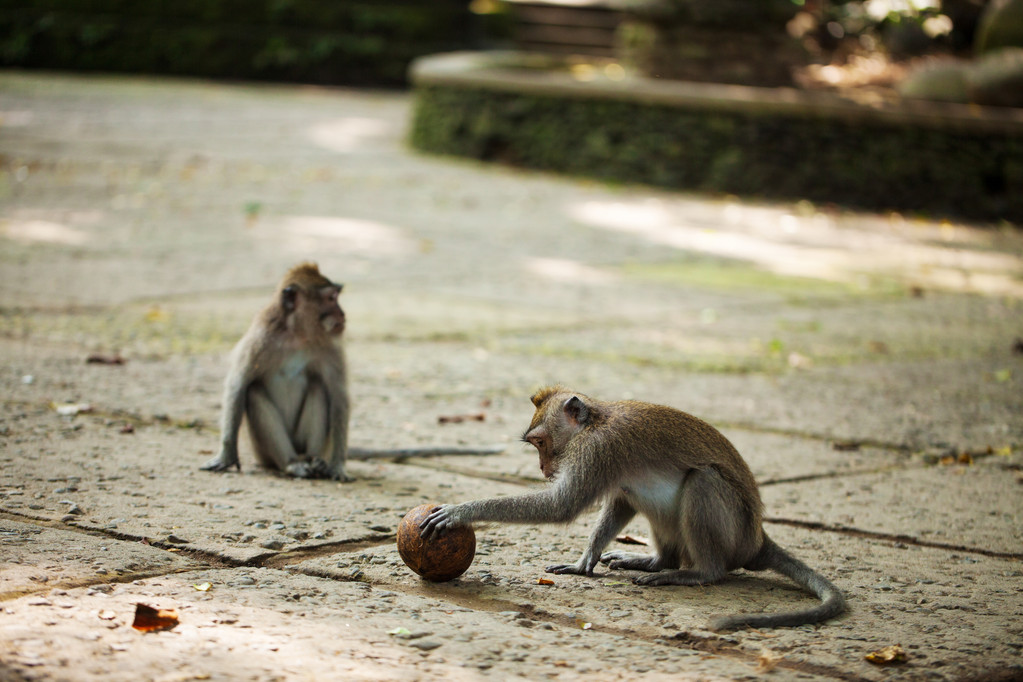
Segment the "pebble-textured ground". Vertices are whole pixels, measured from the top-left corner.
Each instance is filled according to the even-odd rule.
[[[1023,677],[1023,238],[1017,229],[848,213],[807,204],[775,205],[599,184],[413,154],[402,144],[410,97],[397,93],[0,72],[0,672],[0,680],[615,679],[1005,680]],[[801,608],[813,600],[776,574],[738,572],[717,586],[640,588],[629,572],[600,569],[594,578],[546,575],[544,565],[575,560],[585,544],[594,513],[565,526],[493,526],[477,529],[476,561],[459,579],[439,585],[420,581],[399,559],[393,536],[402,514],[419,504],[525,493],[543,486],[534,454],[518,440],[532,413],[529,394],[555,380],[602,399],[637,398],[673,405],[712,421],[738,446],[761,484],[769,535],[840,585],[850,612],[821,626],[714,634],[705,625],[714,614]],[[351,461],[352,484],[286,479],[258,469],[250,452],[242,450],[243,473],[211,474],[197,469],[213,452],[227,352],[288,267],[306,258],[344,284],[355,447],[503,446],[503,455]],[[143,633],[131,628],[137,603],[178,612],[174,629]],[[906,661],[885,666],[869,663],[868,653],[901,644]],[[650,528],[639,518],[624,533],[643,540]],[[86,363],[91,354],[124,364]]]

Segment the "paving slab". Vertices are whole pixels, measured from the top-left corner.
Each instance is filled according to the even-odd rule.
[[[996,462],[989,466],[932,466],[921,469],[893,469],[878,473],[857,474],[795,484],[772,485],[763,489],[764,500],[771,516],[798,520],[810,524],[819,523],[883,534],[899,535],[918,542],[940,544],[953,548],[962,547],[1023,559],[1023,508],[1020,504],[1020,484],[1012,469],[1004,469]],[[913,501],[931,496],[938,504],[922,508]]]
[[[471,479],[428,470],[412,469],[383,461],[351,462],[351,474],[360,480],[352,485],[320,480],[297,481],[255,468],[253,457],[244,462],[245,473],[215,474],[198,469],[211,455],[215,442],[209,433],[165,424],[139,425],[126,435],[118,421],[101,416],[80,415],[71,421],[43,407],[17,420],[15,437],[33,431],[45,433],[45,446],[26,458],[24,448],[15,447],[4,460],[0,504],[2,510],[131,539],[141,539],[167,547],[195,550],[240,564],[286,549],[377,541],[393,536],[400,518],[409,509],[421,503],[457,494],[469,497],[477,487]]]
[[[413,154],[402,143],[410,104],[405,93],[0,71],[0,677],[7,679],[697,679],[957,680],[1020,677],[1023,419],[1022,237],[1017,228],[857,213],[805,203],[777,204],[615,186]],[[393,531],[404,512],[415,505],[518,493],[542,487],[535,454],[518,440],[533,411],[528,395],[554,381],[604,399],[633,398],[673,405],[718,425],[743,453],[761,484],[770,535],[834,580],[849,597],[850,613],[820,626],[718,634],[704,630],[709,615],[807,606],[813,599],[776,575],[738,572],[715,587],[640,589],[625,572],[602,571],[593,579],[545,574],[547,562],[571,560],[581,551],[595,512],[564,526],[479,528],[476,561],[461,578],[439,586],[416,579],[397,557]],[[499,456],[452,456],[351,462],[352,484],[290,480],[259,469],[243,448],[241,474],[213,475],[197,467],[213,454],[227,354],[288,267],[307,258],[344,283],[354,447],[504,446]],[[179,611],[180,626],[144,635],[129,626],[139,601]],[[877,668],[863,657],[893,643],[905,647],[907,663]],[[650,529],[638,520],[626,532],[642,539]]]
[[[214,570],[169,575],[102,590],[64,589],[52,599],[26,598],[6,602],[0,622],[0,646],[7,668],[26,676],[84,680],[245,679],[337,678],[362,680],[473,679],[485,675],[509,679],[534,679],[553,670],[571,680],[596,672],[645,654],[646,647],[623,636],[556,623],[536,624],[513,613],[501,614],[460,606],[426,595],[400,594],[357,582],[340,582],[264,568],[230,572]],[[669,644],[660,647],[659,660],[630,673],[631,679],[674,680],[680,672],[720,681],[750,674],[757,663],[741,658],[706,659],[704,653]],[[141,633],[131,627],[137,603],[176,611],[180,623],[171,630]],[[207,593],[195,589],[206,581],[214,585]]]
[[[4,550],[0,558],[0,599],[8,600],[14,597],[50,590],[62,590],[81,585],[93,585],[107,581],[120,581],[182,571],[197,567],[197,563],[185,556],[140,543],[120,542],[108,536],[25,522],[6,515],[0,518],[0,535]]]
[[[496,526],[477,532],[478,558],[465,574],[449,584],[409,583],[408,571],[393,546],[383,545],[355,554],[314,558],[294,566],[296,570],[341,578],[355,574],[372,583],[408,593],[434,595],[456,604],[491,603],[491,609],[516,611],[533,621],[591,623],[593,628],[619,632],[652,642],[689,640],[700,651],[720,653],[715,648],[723,645],[737,659],[753,660],[766,650],[781,657],[783,674],[811,672],[838,679],[913,679],[926,672],[950,679],[961,679],[1016,666],[1021,649],[1017,634],[1023,632],[1019,562],[967,552],[953,553],[894,541],[835,534],[819,534],[769,523],[768,530],[778,542],[833,579],[849,597],[849,613],[829,625],[769,631],[741,631],[718,638],[705,629],[709,616],[748,611],[777,611],[811,606],[812,599],[775,574],[740,572],[718,585],[695,588],[633,586],[630,579],[636,572],[599,570],[594,578],[544,574],[546,563],[574,560],[583,548],[592,517],[563,528],[512,529]],[[897,669],[879,669],[863,659],[869,652],[900,642],[909,653],[910,665]],[[643,523],[634,523],[624,533],[639,535],[648,531]],[[991,638],[986,634],[993,628],[1012,636]],[[634,552],[643,547],[618,545]]]

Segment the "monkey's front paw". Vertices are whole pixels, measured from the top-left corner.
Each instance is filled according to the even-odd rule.
[[[325,463],[322,463],[321,476],[324,478],[344,483],[355,481],[355,478],[347,474],[343,464],[338,465],[333,467]]]
[[[240,472],[240,464],[237,455],[232,456],[223,452],[221,452],[218,456],[211,458],[200,467],[201,470],[216,472],[221,472],[229,470],[233,467],[237,467]]]
[[[545,567],[545,572],[560,575],[565,574],[584,575],[592,577],[593,573],[592,567],[587,568],[578,564],[558,564]]]
[[[578,572],[574,564],[559,564],[555,565],[550,565],[545,567],[545,572],[555,574],[575,574]]]
[[[597,557],[588,550],[575,564],[561,564],[546,566],[545,572],[556,574],[570,574],[583,575],[591,577],[594,575],[594,569],[598,562]]]

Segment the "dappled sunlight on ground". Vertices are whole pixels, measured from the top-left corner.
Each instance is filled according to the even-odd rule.
[[[86,242],[88,238],[85,232],[62,224],[43,220],[12,220],[0,222],[0,232],[4,237],[24,242],[34,242],[73,245],[80,245]]]
[[[997,230],[981,230],[942,223],[910,222],[898,216],[884,217],[869,215],[830,215],[808,208],[794,213],[792,207],[749,206],[731,202],[719,203],[697,202],[684,199],[641,198],[612,201],[586,201],[568,205],[567,214],[584,225],[628,234],[675,249],[748,262],[778,274],[854,283],[865,277],[882,276],[911,284],[967,292],[980,292],[1023,297],[1023,285],[1018,278],[1023,269],[1023,249],[993,250]]]
[[[95,224],[104,216],[100,211],[76,211],[57,209],[22,209],[14,211],[8,216],[0,217],[0,238],[26,243],[46,243],[59,245],[76,246],[87,243],[90,239],[90,234],[79,226]]]
[[[380,119],[357,117],[348,117],[316,123],[308,131],[308,136],[315,144],[332,151],[343,153],[355,151],[364,146],[367,141],[377,140],[392,137],[393,132],[389,123]]]
[[[268,238],[279,240],[282,232],[289,237],[280,244],[287,244],[288,249],[295,252],[314,253],[353,253],[383,255],[402,255],[411,251],[414,245],[399,229],[379,222],[354,218],[323,216],[285,216],[278,222],[273,220],[265,231]]]
[[[609,284],[617,279],[615,275],[573,260],[544,258],[533,258],[528,260],[526,267],[532,273],[543,278],[558,282],[596,285]]]

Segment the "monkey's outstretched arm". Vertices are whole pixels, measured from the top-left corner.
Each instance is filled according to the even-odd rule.
[[[593,570],[599,562],[604,548],[625,526],[637,514],[634,508],[623,496],[615,496],[608,499],[602,506],[598,522],[589,539],[587,548],[575,564],[564,564],[550,565],[545,568],[546,572],[556,574],[572,574],[592,576]]]
[[[517,523],[569,522],[579,513],[559,504],[556,496],[551,489],[540,492],[520,496],[472,501],[456,505],[443,505],[432,511],[420,526],[423,536],[428,539],[435,534],[442,534],[453,527],[491,521],[499,521]]]
[[[425,539],[455,526],[494,521],[517,523],[566,523],[576,518],[604,492],[586,477],[576,476],[573,470],[566,470],[553,485],[541,491],[519,496],[478,500],[455,505],[443,505],[432,511],[420,525]]]

